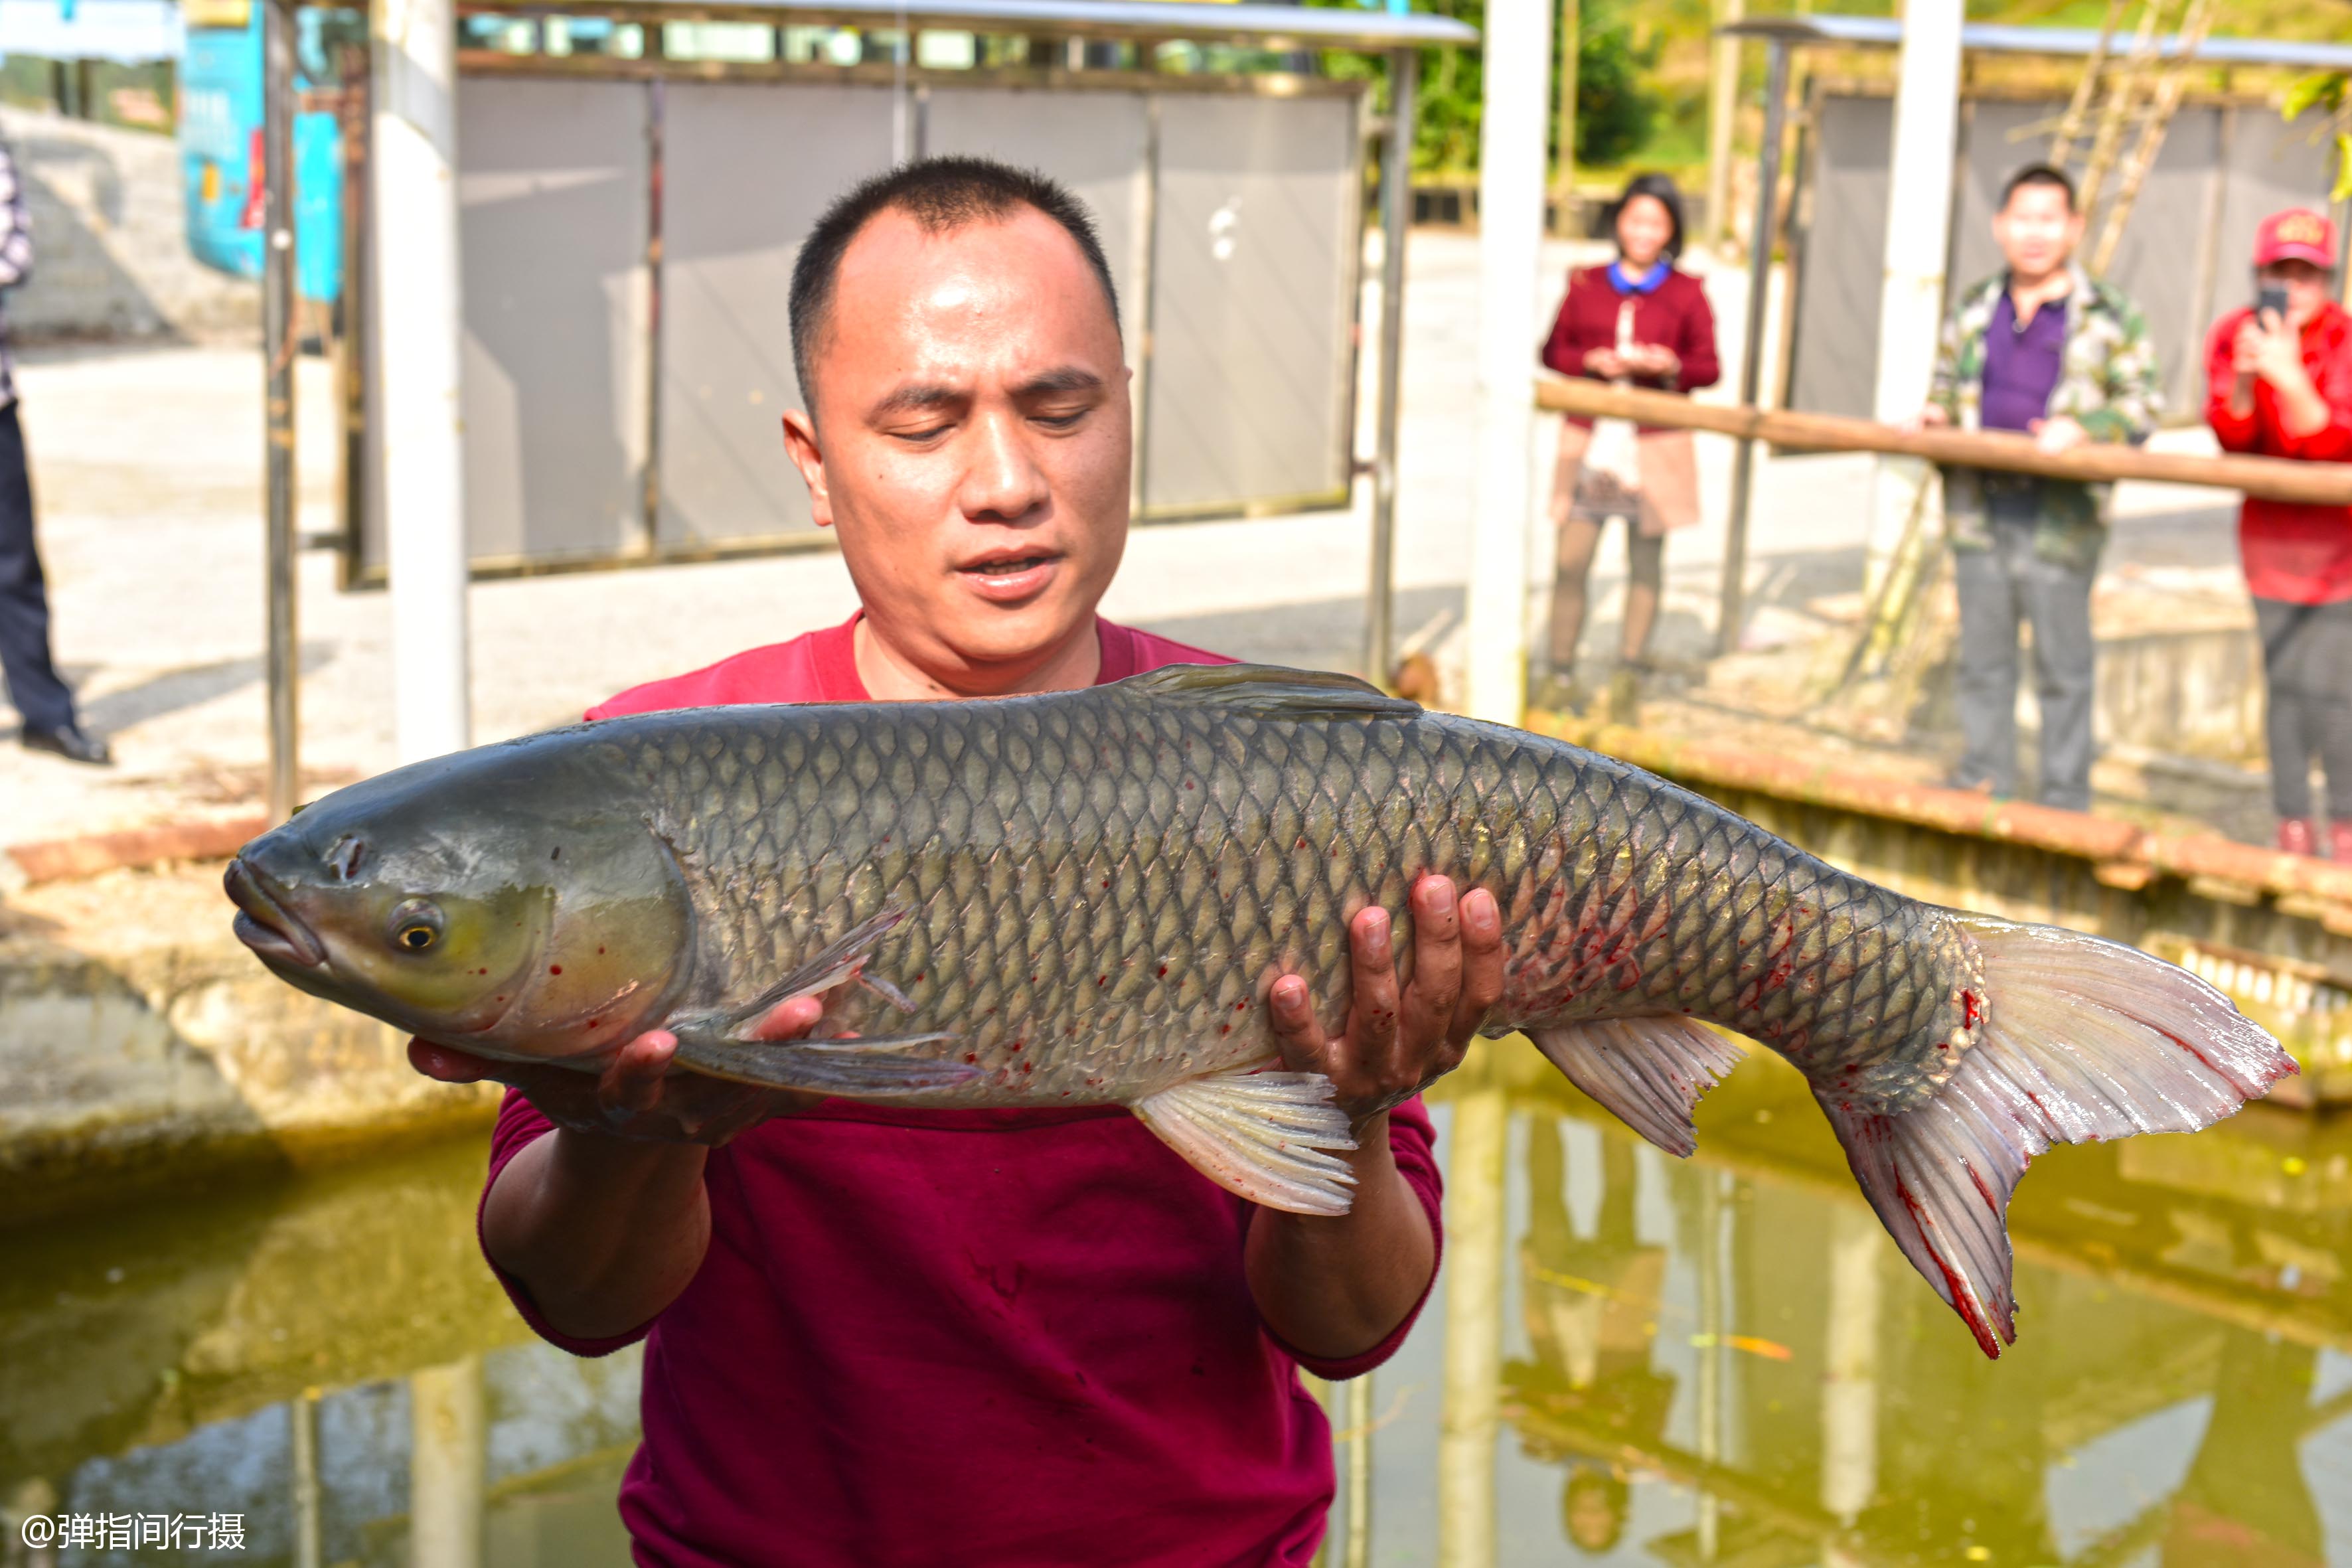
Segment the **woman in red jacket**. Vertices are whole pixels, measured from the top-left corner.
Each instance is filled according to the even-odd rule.
[[[2248,497],[2242,505],[2239,543],[2263,648],[2268,693],[2266,730],[2280,848],[2299,854],[2318,854],[2321,843],[2309,780],[2310,761],[2317,754],[2327,780],[2327,850],[2340,862],[2352,862],[2352,507],[2292,503]],[[2332,297],[2338,253],[2335,225],[2318,212],[2294,209],[2271,216],[2258,228],[2254,257],[2257,289],[2284,293],[2284,310],[2239,308],[2216,323],[2208,343],[2208,421],[2224,449],[2299,460],[2352,462],[2352,317]]]
[[[1629,584],[1618,669],[1611,683],[1611,718],[1633,721],[1636,682],[1655,618],[1663,580],[1664,535],[1698,521],[1695,449],[1688,432],[1568,416],[1562,426],[1550,512],[1559,542],[1550,628],[1549,678],[1537,689],[1538,705],[1581,709],[1582,696],[1573,682],[1573,668],[1586,609],[1589,576],[1602,524],[1614,515],[1628,523]],[[1609,265],[1575,270],[1541,358],[1546,366],[1562,374],[1682,393],[1713,384],[1720,376],[1713,319],[1700,279],[1674,267],[1684,237],[1680,199],[1671,179],[1644,174],[1632,179],[1609,212],[1620,255]]]

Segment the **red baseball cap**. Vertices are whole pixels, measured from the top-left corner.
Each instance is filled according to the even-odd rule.
[[[2258,228],[2254,245],[2253,265],[2258,268],[2286,260],[2300,260],[2331,271],[2336,266],[2338,255],[2336,226],[2327,216],[2309,209],[2289,209],[2264,217]]]

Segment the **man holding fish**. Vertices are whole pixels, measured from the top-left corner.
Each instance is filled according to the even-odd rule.
[[[2053,1145],[2208,1126],[2295,1068],[2276,1043],[2187,972],[2100,937],[1927,905],[1837,869],[1687,790],[1561,742],[1419,708],[1343,676],[1231,664],[1095,618],[1125,536],[1129,419],[1110,281],[1083,215],[1056,186],[986,163],[915,163],[857,190],[819,221],[794,268],[793,336],[809,410],[787,417],[786,441],[865,600],[852,622],[624,695],[586,724],[413,765],[341,790],[245,848],[226,875],[240,936],[285,981],[409,1029],[421,1071],[509,1082],[480,1220],[484,1248],[540,1332],[584,1354],[646,1339],[645,1436],[621,1499],[641,1563],[1304,1563],[1332,1489],[1327,1426],[1294,1368],[1353,1376],[1388,1354],[1427,1292],[1439,1248],[1430,1126],[1413,1094],[1459,1061],[1472,1034],[1521,1031],[1569,1079],[1663,1150],[1691,1153],[1696,1100],[1738,1058],[1716,1027],[1769,1046],[1801,1070],[1892,1239],[1990,1356],[2016,1334],[2006,1204],[2030,1160]]]
[[[1399,1343],[1434,1276],[1438,1188],[1429,1119],[1415,1101],[1383,1109],[1454,1065],[1502,984],[1495,900],[1432,876],[1416,888],[1412,983],[1400,986],[1386,913],[1367,908],[1352,925],[1355,1005],[1344,1032],[1327,1039],[1297,979],[1273,989],[1274,1023],[1293,1066],[1328,1072],[1353,1122],[1354,1204],[1344,1215],[1302,1215],[1245,1204],[1203,1180],[1122,1109],[914,1112],[670,1072],[676,1037],[657,1028],[623,1047],[600,1076],[497,1062],[419,1042],[412,1059],[431,1077],[509,1081],[482,1220],[483,1245],[526,1317],[554,1342],[590,1354],[648,1338],[644,1446],[624,1486],[623,1514],[647,1560],[799,1563],[1307,1563],[1333,1487],[1328,1428],[1291,1367],[1338,1378],[1370,1372]],[[864,608],[851,622],[624,694],[591,717],[740,702],[940,700],[1070,689],[1215,656],[1097,619],[1126,542],[1132,423],[1112,284],[1085,212],[1057,186],[990,164],[940,160],[904,168],[848,195],[814,229],[794,278],[794,352],[807,411],[785,416],[785,439],[824,525],[835,527]],[[758,1031],[772,1039],[813,1029],[823,1001],[807,995],[775,1007]]]

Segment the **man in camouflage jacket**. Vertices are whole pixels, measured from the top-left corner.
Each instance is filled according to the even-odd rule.
[[[2090,590],[2105,535],[2109,486],[1954,467],[1944,471],[1944,505],[1962,606],[1957,698],[1966,747],[1951,783],[2009,796],[2018,790],[2014,716],[2021,623],[2032,623],[2042,728],[2041,800],[2080,811],[2090,805],[2094,647],[2089,620]],[[2091,441],[2141,442],[2152,430],[2161,406],[2157,355],[2137,306],[2108,283],[2092,280],[2072,258],[2083,226],[2065,174],[2038,164],[2012,175],[1993,225],[2008,267],[1964,293],[1945,325],[1923,424],[2026,432],[2050,450]]]

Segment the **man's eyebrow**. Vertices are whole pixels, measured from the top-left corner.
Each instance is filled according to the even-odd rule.
[[[1079,367],[1066,367],[1044,373],[1022,384],[1013,390],[1016,397],[1026,399],[1063,393],[1097,391],[1104,387],[1103,378],[1092,372]]]
[[[871,416],[883,417],[902,414],[925,413],[957,405],[967,400],[967,394],[956,388],[939,384],[908,384],[900,385],[872,406]]]

